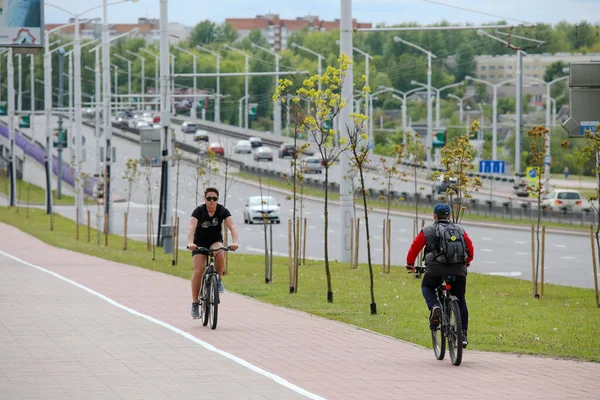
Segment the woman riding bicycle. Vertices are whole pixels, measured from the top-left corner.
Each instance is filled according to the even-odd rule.
[[[463,347],[467,347],[468,311],[465,297],[466,287],[467,268],[473,259],[474,255],[474,248],[471,240],[462,227],[454,225],[448,220],[451,210],[447,204],[439,203],[434,208],[434,223],[425,227],[414,240],[407,254],[407,270],[414,270],[414,263],[420,252],[425,246],[424,260],[426,271],[421,284],[423,296],[430,311],[430,325],[433,329],[440,323],[441,313],[435,290],[442,282],[444,276],[455,276],[451,291],[453,295],[457,297],[460,311],[463,331]],[[453,242],[462,243],[466,246],[466,260],[455,263],[448,263],[440,253],[440,240],[439,231],[451,226],[464,240],[454,237]]]
[[[206,255],[199,252],[197,247],[214,248],[219,248],[223,247],[222,223],[224,221],[231,232],[233,243],[229,247],[233,250],[238,249],[238,232],[230,212],[227,208],[217,203],[219,195],[218,189],[209,187],[204,191],[205,204],[199,206],[194,210],[190,219],[188,230],[188,249],[192,250],[192,258],[194,271],[191,279],[192,299],[191,316],[195,319],[200,318],[199,309],[199,294],[201,282],[206,263]],[[222,252],[218,252],[215,256],[215,265],[219,278],[218,280],[219,292],[224,293],[224,288],[222,281],[222,275],[224,267],[224,256]]]

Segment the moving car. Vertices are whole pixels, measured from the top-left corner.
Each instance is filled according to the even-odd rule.
[[[209,141],[209,136],[207,132],[208,131],[200,130],[196,130],[195,134],[194,135],[194,141],[210,142]]]
[[[248,153],[248,154],[252,153],[252,145],[250,141],[246,140],[240,140],[238,141],[237,141],[234,147],[234,152],[237,153]]]
[[[270,223],[280,223],[280,206],[272,196],[252,196],[247,199],[244,208],[243,215],[245,224],[252,224],[257,221],[258,223],[267,221]]]
[[[207,149],[208,153],[213,152],[214,154],[224,156],[224,148],[220,143],[216,142],[212,143],[211,142]]]
[[[577,190],[559,189],[554,189],[547,195],[543,199],[541,203],[541,208],[548,210],[557,210],[580,211],[584,208],[583,204],[583,199],[581,195]]]
[[[302,167],[305,173],[315,173],[322,174],[324,168],[324,164],[322,160],[320,158],[314,157],[308,157],[302,160]]]
[[[195,133],[197,130],[198,129],[196,124],[191,122],[186,121],[182,123],[181,130],[184,133]]]
[[[273,161],[273,151],[268,147],[259,147],[254,150],[253,155],[253,159],[256,161],[264,160],[269,161]]]
[[[248,139],[251,144],[252,148],[262,147],[263,146],[263,142],[261,138],[257,137],[251,137]]]
[[[299,149],[293,145],[295,144],[285,143],[280,146],[278,153],[278,157],[281,158],[288,156],[291,157],[296,157],[298,150]]]
[[[447,181],[444,177],[444,175],[440,175],[439,179],[436,181],[432,183],[432,194],[446,194],[446,190],[449,188],[456,191],[456,185],[457,181],[456,178],[449,178]]]

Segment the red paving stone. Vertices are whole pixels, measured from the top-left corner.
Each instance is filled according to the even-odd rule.
[[[461,367],[453,367],[448,360],[436,361],[429,349],[337,322],[260,302],[256,300],[229,292],[223,296],[218,329],[211,331],[189,317],[189,281],[149,270],[112,262],[49,246],[8,225],[0,224],[0,250],[73,280],[125,306],[165,322],[252,364],[281,377],[303,389],[328,399],[418,399],[440,392],[466,399],[500,398],[555,399],[600,399],[600,364],[489,352],[466,351]],[[109,332],[116,332],[123,341],[135,336],[127,324],[104,327]],[[154,384],[163,393],[169,393],[168,381],[157,380]],[[140,361],[139,366],[151,364],[160,371],[161,359]],[[44,274],[41,279],[52,280],[57,278]],[[0,269],[6,259],[0,256]],[[239,398],[250,398],[249,391]],[[190,342],[190,348],[200,345]],[[236,377],[232,376],[230,382],[236,382]],[[435,391],[432,385],[441,385]],[[290,397],[298,396],[290,391]]]

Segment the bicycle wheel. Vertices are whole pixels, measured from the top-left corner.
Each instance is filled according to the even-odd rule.
[[[449,321],[447,334],[449,351],[452,364],[456,366],[461,365],[463,349],[462,340],[463,335],[461,317],[457,301],[451,301],[448,308],[448,321]]]
[[[432,343],[435,357],[439,360],[443,360],[445,356],[446,343],[446,339],[444,329],[444,322],[447,317],[443,315],[437,328],[438,329],[431,329]]]
[[[202,324],[203,326],[207,326],[209,321],[209,307],[208,292],[209,286],[210,285],[206,284],[204,278],[202,282],[201,297],[201,303],[200,308]]]
[[[210,310],[210,325],[211,329],[215,329],[217,325],[218,312],[219,296],[218,288],[217,279],[216,275],[213,275],[210,280],[209,291],[209,300],[208,302]]]

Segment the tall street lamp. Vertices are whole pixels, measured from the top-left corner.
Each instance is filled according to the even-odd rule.
[[[238,100],[239,104],[239,116],[238,125],[241,129],[243,122],[243,104],[246,99],[247,101],[247,96],[243,96]]]
[[[493,88],[493,96],[492,109],[493,113],[492,120],[492,160],[498,160],[497,155],[497,89],[502,86],[506,84],[515,82],[515,79],[511,79],[495,84],[491,82],[469,76],[466,76],[465,79],[468,80],[488,85]]]
[[[455,87],[464,85],[464,81],[461,82],[447,85],[440,88],[431,87],[436,93],[436,126],[435,124],[436,129],[440,129],[440,93],[444,90]],[[416,85],[427,88],[427,85],[413,80],[411,82],[412,85]]]
[[[432,58],[437,58],[434,54],[428,51],[417,45],[407,41],[397,36],[394,36],[394,41],[403,43],[416,49],[424,53],[428,56],[427,81],[427,128],[428,132],[427,143],[426,159],[427,163],[427,169],[431,170],[432,165],[432,161],[431,150],[433,146],[432,117],[431,93],[432,63]]]
[[[14,71],[13,56],[13,49],[10,47],[6,53],[7,59],[7,67],[8,85],[7,94],[8,98],[7,111],[9,135],[9,151],[10,156],[8,165],[8,169],[10,181],[10,190],[9,203],[11,207],[16,206],[16,175],[15,152],[15,131],[14,127],[15,107]]]
[[[389,89],[393,92],[392,97],[402,101],[402,115],[403,137],[403,144],[406,144],[407,120],[407,105],[408,97],[412,94],[418,92],[422,90],[421,88],[417,88],[404,92],[394,88],[388,87],[382,85],[379,89]]]
[[[215,91],[216,91],[215,103],[214,122],[220,123],[220,101],[221,97],[220,88],[220,76],[218,75],[220,72],[220,60],[222,57],[221,55],[209,49],[199,45],[197,45],[196,48],[203,51],[208,53],[216,57],[216,74],[217,72],[216,81],[216,87]]]
[[[276,136],[281,136],[281,106],[278,101],[274,101],[274,109],[273,122],[274,132]],[[275,57],[276,77],[275,87],[277,91],[279,84],[279,60],[281,56],[275,52],[260,46],[252,42],[252,47],[259,49],[272,55]]]
[[[192,120],[197,118],[197,105],[196,107],[197,101],[196,95],[197,89],[197,76],[193,76],[193,95],[192,99],[191,116]],[[190,51],[184,49],[178,46],[173,46],[178,50],[186,54],[190,55],[193,59],[193,74],[196,75],[197,69],[197,54]]]
[[[145,87],[145,58],[141,55],[137,53],[132,52],[129,50],[124,50],[129,54],[137,57],[140,59],[141,63],[140,87],[141,95],[138,104],[138,109],[140,109],[144,110],[145,108],[145,96],[146,92]]]
[[[297,48],[305,51],[318,57],[318,75],[321,76],[322,74],[322,61],[325,57],[322,55],[312,50],[297,44],[297,43],[294,42],[290,44],[292,48]],[[321,83],[319,82],[318,86],[318,90],[321,91]]]
[[[156,54],[144,48],[139,48],[140,51],[145,53],[154,57],[155,61],[155,93],[154,91],[155,96],[159,96],[159,84],[160,80],[159,79],[159,55]],[[157,104],[157,109],[160,108]]]
[[[249,95],[248,91],[249,87],[249,76],[245,75],[245,97],[244,95],[245,101],[245,129],[249,129],[249,111],[248,106]],[[227,44],[224,44],[224,48],[225,47],[244,56],[245,58],[245,71],[248,75],[249,69],[249,54],[242,51]]]
[[[116,53],[112,55],[116,56],[115,57],[127,62],[128,68],[128,93],[129,97],[128,98],[128,102],[131,102],[132,88],[131,74],[132,68],[132,61]]]

